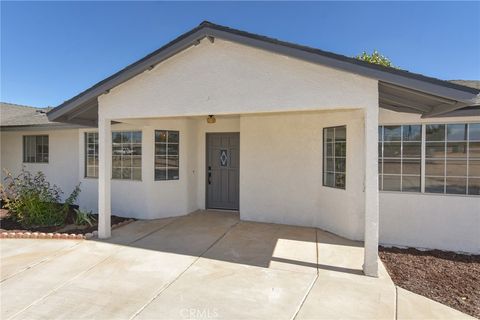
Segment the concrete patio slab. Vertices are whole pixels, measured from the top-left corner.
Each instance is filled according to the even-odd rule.
[[[246,222],[241,222],[203,256],[207,258],[273,269],[307,272],[317,274],[317,254],[315,229],[274,224]]]
[[[55,292],[30,307],[19,315],[18,318],[40,319],[91,318],[130,318],[190,266],[203,253],[238,221],[238,217],[233,215],[220,219],[216,213],[205,213],[201,215],[194,214],[176,219],[172,222],[163,224],[160,229],[135,242],[123,247],[111,256]],[[120,235],[116,235],[117,241],[121,240]],[[65,301],[72,302],[65,306]],[[134,230],[138,227],[132,226]]]
[[[151,234],[150,235],[131,244],[131,246],[159,251],[193,256],[197,257],[202,254],[221,237],[234,225],[240,220],[238,214],[208,211],[202,212],[195,212],[187,216],[180,217],[160,230]]]
[[[38,300],[52,293],[79,275],[108,257],[118,248],[114,248],[110,245],[98,242],[88,241],[80,245],[65,249],[54,258],[44,262],[37,268],[31,268],[13,277],[6,280],[0,284],[0,291],[15,293],[11,294],[2,295],[1,303],[0,318],[5,319],[9,318],[22,311]],[[41,240],[54,245],[57,240]],[[22,246],[21,240],[17,240],[17,246]]]
[[[468,316],[425,298],[400,289],[396,306],[396,290],[384,267],[380,264],[380,279],[362,276],[363,249],[361,243],[348,240],[320,230],[299,227],[239,221],[238,214],[204,211],[177,218],[135,222],[113,231],[112,239],[90,241],[13,239],[0,239],[2,257],[0,264],[3,278],[5,269],[10,278],[5,278],[0,285],[1,319],[70,319],[93,318],[105,319],[156,318],[233,318],[294,319],[342,318],[395,319],[398,306],[398,318],[468,318]]]
[[[361,270],[363,251],[361,243],[345,239],[327,232],[317,230],[318,250],[318,263],[319,269],[318,278],[309,293],[296,319],[344,319],[348,318],[367,319],[395,319],[395,286],[380,261],[380,278],[373,278],[364,276]]]
[[[37,303],[18,315],[16,319],[83,319],[87,318],[110,319],[128,319],[147,303],[163,288],[178,276],[193,263],[195,257],[135,248],[125,247],[109,258],[75,279],[68,284]]]
[[[397,286],[397,297],[398,301],[397,310],[397,319],[401,320],[414,319],[422,320],[433,319],[475,319],[475,318],[442,304],[422,296],[401,288]]]
[[[319,273],[325,273],[337,277],[350,277],[350,274],[363,275],[362,267],[364,250],[361,242],[349,240],[325,231],[317,230],[318,262]]]
[[[135,319],[188,319],[212,317],[222,319],[292,319],[300,306],[305,295],[315,278],[313,274],[270,269],[201,258],[176,281],[163,292],[138,315]]]
[[[112,236],[108,239],[100,241],[109,243],[120,244],[129,244],[158,230],[164,227],[175,220],[175,218],[163,218],[165,219],[145,220],[140,220],[132,222],[126,225],[119,229],[112,230]]]
[[[56,255],[63,249],[69,248],[75,246],[82,241],[68,240],[52,240],[52,241],[41,239],[36,240],[34,239],[6,239],[0,242],[0,256],[2,261],[1,266],[1,281],[6,279]]]
[[[393,284],[383,283],[378,279],[352,274],[348,276],[335,277],[324,273],[319,275],[298,315],[296,319],[395,319],[395,292]]]

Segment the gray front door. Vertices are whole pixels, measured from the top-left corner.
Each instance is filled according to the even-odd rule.
[[[206,151],[206,204],[207,208],[235,210],[239,210],[239,133],[207,133]]]

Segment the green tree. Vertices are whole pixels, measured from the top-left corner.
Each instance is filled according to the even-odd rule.
[[[355,58],[359,60],[364,61],[371,63],[376,64],[387,67],[397,68],[399,68],[392,64],[392,63],[390,59],[385,56],[381,54],[376,50],[375,50],[370,54],[369,54],[365,51],[361,54],[355,57]]]

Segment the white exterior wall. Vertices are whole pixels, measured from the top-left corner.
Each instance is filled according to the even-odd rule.
[[[363,237],[364,170],[361,143],[363,139],[363,112],[350,110],[378,107],[378,90],[377,81],[353,74],[258,49],[222,40],[216,39],[214,44],[204,41],[157,65],[153,70],[145,72],[120,85],[99,97],[99,110],[101,117],[115,120],[132,122],[132,119],[180,116],[192,117],[202,115],[202,120],[197,123],[196,208],[205,208],[205,135],[206,131],[219,132],[240,132],[241,153],[240,166],[240,209],[243,219],[302,225],[316,225],[351,238],[359,239]],[[301,151],[309,150],[311,161],[302,173],[315,171],[315,178],[308,176],[312,189],[305,187],[312,196],[306,204],[299,191],[293,198],[295,206],[283,202],[269,208],[270,198],[257,198],[263,191],[264,181],[281,181],[278,173],[283,171],[288,177],[291,165],[288,161],[280,163],[275,170],[255,166],[257,150],[266,147],[281,155],[287,151],[287,145]],[[358,173],[349,175],[347,198],[352,201],[342,200],[346,193],[339,190],[321,187],[322,125],[330,126],[346,124],[352,129],[348,148],[352,150],[346,164]],[[294,130],[301,130],[304,146],[294,139],[286,141],[281,129],[287,125]],[[294,182],[277,184],[278,191],[269,196],[284,195],[295,186],[306,186],[300,179]],[[205,117],[209,114],[217,115],[218,121],[214,126],[206,124]],[[262,139],[272,137],[278,144],[264,146]],[[297,127],[295,119],[303,119],[308,127]],[[293,208],[301,214],[288,214],[286,208]],[[297,115],[291,114],[280,116],[279,112],[296,111]],[[320,114],[320,110],[338,110],[331,114],[325,111]],[[297,111],[308,111],[313,113],[299,115]],[[271,116],[275,120],[261,121]],[[268,176],[263,182],[259,175]],[[220,117],[229,114],[231,119]],[[321,215],[317,216],[320,207]],[[320,195],[314,193],[320,191]]]
[[[112,131],[142,131],[142,181],[112,179],[112,214],[143,219],[152,219],[183,215],[199,209],[205,209],[205,154],[206,142],[205,138],[207,132],[239,132],[239,117],[218,118],[216,124],[206,124],[206,117],[194,117],[190,118],[148,119],[131,119],[128,123],[112,125]],[[180,132],[180,180],[154,181],[154,130],[175,130]],[[87,192],[81,192],[80,203],[83,208],[97,212],[98,206],[98,179],[84,177],[85,171],[84,136],[86,132],[96,131],[96,129],[80,129],[78,135],[80,143],[79,181],[88,188]]]
[[[112,214],[117,215],[145,219],[152,219],[182,215],[197,210],[196,167],[197,154],[196,141],[196,120],[185,119],[143,120],[138,120],[131,123],[117,124],[112,126],[112,131],[142,131],[142,181],[113,179],[111,184]],[[154,130],[178,130],[180,134],[180,180],[154,181]],[[98,179],[84,177],[85,172],[84,133],[95,130],[81,129],[78,134],[82,146],[79,151],[81,158],[79,164],[79,180],[84,184],[89,186],[88,193],[83,193],[81,197],[81,206],[97,212],[98,206]]]
[[[446,250],[461,251],[480,254],[480,196],[426,194],[418,193],[386,192],[380,192],[380,243],[388,245],[398,245],[425,248],[434,248]],[[417,115],[396,112],[380,109],[379,125],[410,124],[439,123],[453,123],[480,122],[480,117],[465,117],[422,119]]]
[[[159,117],[170,116],[215,115],[329,109],[355,109],[378,104],[377,93],[377,81],[364,77],[262,50],[218,39],[213,44],[205,39],[199,45],[191,47],[159,64],[154,69],[145,72],[114,88],[110,92],[99,97],[99,110],[105,118],[116,119]]]
[[[79,159],[77,129],[71,129],[59,130],[49,130],[35,131],[31,130],[19,131],[0,131],[1,140],[0,149],[0,164],[2,183],[5,176],[3,169],[7,169],[15,176],[19,174],[23,165],[27,171],[34,173],[41,171],[45,174],[48,181],[60,187],[64,193],[62,201],[70,194],[78,183],[78,165]],[[49,135],[49,159],[48,163],[23,163],[23,135]],[[86,187],[81,186],[82,190]]]
[[[103,119],[121,120],[124,124],[112,126],[112,130],[142,130],[142,181],[112,180],[112,214],[148,219],[181,215],[205,207],[205,136],[207,132],[240,132],[240,209],[242,219],[318,227],[352,239],[363,239],[365,202],[364,109],[378,106],[377,81],[364,77],[230,42],[217,39],[213,44],[205,40],[117,87],[99,97],[99,111]],[[391,193],[381,192],[380,197],[380,242],[389,244],[479,252],[480,202],[479,197]],[[50,181],[59,185],[68,194],[78,182],[82,183],[79,203],[83,209],[98,211],[98,179],[84,178],[84,129],[65,130],[1,132],[1,166],[18,173],[22,164],[22,134],[50,134],[50,160],[48,164],[26,164],[27,170],[43,170]],[[345,190],[322,187],[322,128],[347,124],[347,174]],[[154,129],[180,130],[180,181],[154,181]],[[419,116],[380,110],[379,124],[480,121],[480,117],[421,120]],[[209,114],[217,115],[217,124],[207,124],[204,117]]]
[[[364,163],[363,148],[364,142],[363,111],[317,112],[242,116],[240,130],[240,213],[242,219],[249,220],[306,226],[315,226],[352,239],[363,239],[364,223]],[[322,186],[323,127],[347,125],[347,139],[346,190]]]

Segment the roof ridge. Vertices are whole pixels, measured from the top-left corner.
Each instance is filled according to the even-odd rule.
[[[13,103],[8,102],[0,101],[0,104],[4,105],[8,105],[16,107],[30,108],[35,109],[45,109],[45,107],[37,107],[26,105],[24,105]]]

